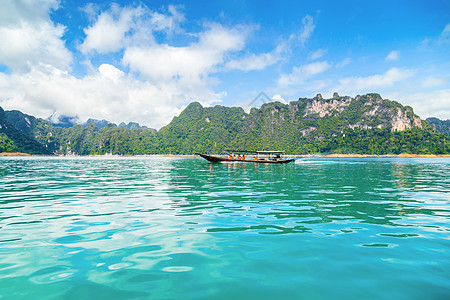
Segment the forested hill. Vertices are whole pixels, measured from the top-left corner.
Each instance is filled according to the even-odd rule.
[[[160,147],[174,153],[208,152],[219,153],[224,149],[282,149],[294,154],[321,153],[355,153],[376,154],[423,153],[436,154],[449,153],[450,147],[448,139],[442,134],[432,129],[428,122],[420,120],[411,107],[403,106],[397,102],[383,99],[377,94],[369,94],[353,98],[346,96],[341,98],[336,92],[331,99],[323,99],[320,94],[311,99],[301,98],[288,104],[277,102],[266,103],[259,109],[253,108],[248,115],[242,108],[230,108],[221,106],[203,107],[198,103],[192,103],[168,125],[159,131]]]
[[[441,120],[437,118],[433,117],[425,119],[436,129],[436,130],[445,134],[448,136],[450,136],[450,121],[449,119],[445,120]]]
[[[354,97],[342,97],[335,93],[331,99],[323,99],[320,94],[311,99],[301,98],[288,104],[277,102],[266,103],[259,109],[253,107],[248,114],[241,107],[226,107],[222,106],[204,107],[199,103],[192,103],[166,126],[157,131],[151,130],[138,126],[118,126],[109,124],[100,129],[96,123],[90,122],[87,126],[77,125],[67,128],[55,127],[47,121],[17,112],[7,112],[8,121],[19,129],[21,133],[40,143],[45,151],[57,154],[69,155],[106,154],[191,154],[195,152],[222,153],[225,149],[270,150],[283,150],[291,154],[332,153],[389,154],[411,153],[416,154],[450,154],[450,142],[447,136],[439,132],[426,121],[421,120],[413,111],[411,107],[404,106],[394,101],[383,99],[377,94],[370,94]],[[2,141],[7,141],[3,135],[0,139],[0,151],[14,151],[12,146],[1,146]]]
[[[51,152],[44,146],[32,137],[24,133],[20,130],[11,122],[7,119],[5,111],[0,107],[0,152],[9,151],[20,152],[32,154],[51,154]]]

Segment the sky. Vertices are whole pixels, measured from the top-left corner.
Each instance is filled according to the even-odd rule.
[[[432,116],[444,119],[450,119],[450,0],[370,1],[234,1],[115,1],[47,0],[0,0],[0,106],[6,110],[16,109],[28,114],[57,121],[60,116],[74,116],[81,123],[89,118],[104,119],[117,123],[133,121],[157,129],[166,125],[190,103],[196,101],[205,106],[221,105],[248,108],[269,101],[289,102],[321,93],[324,98],[331,98],[334,92],[352,97],[368,93],[379,93],[382,97],[411,106],[422,119]]]

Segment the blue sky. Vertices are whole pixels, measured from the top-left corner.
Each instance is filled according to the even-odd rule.
[[[326,98],[335,93],[352,96],[373,92],[412,107],[421,118],[435,116],[444,119],[450,118],[450,1],[175,1],[134,1],[0,0],[2,4],[0,16],[0,105],[5,109],[16,109],[43,118],[62,115],[78,116],[81,123],[88,118],[105,119],[118,123],[134,121],[156,128],[164,126],[190,102],[198,101],[205,105],[248,106],[261,91],[271,99],[286,102],[320,93]]]

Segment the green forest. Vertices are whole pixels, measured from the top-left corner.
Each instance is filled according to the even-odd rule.
[[[241,107],[226,107],[222,106],[204,107],[198,103],[192,103],[166,126],[157,131],[137,126],[130,128],[115,125],[111,123],[100,129],[93,121],[85,126],[77,125],[67,128],[54,126],[47,121],[15,111],[0,112],[0,152],[8,152],[15,151],[36,154],[81,155],[94,155],[192,154],[196,152],[217,154],[224,153],[224,149],[259,150],[284,150],[288,154],[370,154],[374,155],[393,154],[450,154],[450,142],[448,136],[436,130],[429,122],[417,118],[410,107],[405,107],[394,101],[383,99],[377,94],[368,94],[354,99],[345,98],[325,99],[318,97],[311,99],[302,98],[287,104],[276,102],[266,103],[260,109],[254,108],[247,114]],[[399,120],[408,126],[403,130],[393,130],[393,124]]]

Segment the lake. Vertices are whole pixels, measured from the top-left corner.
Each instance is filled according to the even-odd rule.
[[[294,299],[450,299],[450,158],[307,158],[285,165],[238,163],[211,164],[199,158],[147,157],[0,157],[0,299]]]

